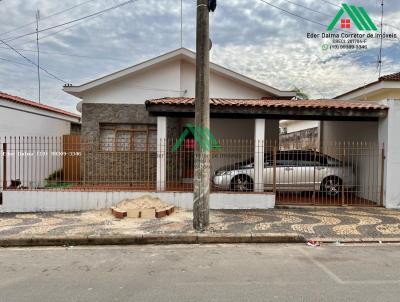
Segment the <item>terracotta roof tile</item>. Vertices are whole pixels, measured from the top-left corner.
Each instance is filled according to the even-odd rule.
[[[0,91],[0,99],[4,99],[12,102],[29,106],[48,111],[72,117],[79,118],[80,118],[80,116],[76,114],[57,108],[50,106],[42,104],[16,96],[5,93]]]
[[[379,81],[400,81],[400,72],[396,73],[395,73],[383,76],[379,78]]]
[[[375,110],[386,109],[386,106],[372,102],[346,101],[322,99],[314,100],[288,100],[266,99],[233,99],[211,98],[210,103],[211,106],[251,107],[263,107],[286,108],[303,108],[326,109],[358,109],[362,110],[366,109]],[[146,105],[194,105],[194,98],[162,98],[160,99],[155,99],[146,101]]]

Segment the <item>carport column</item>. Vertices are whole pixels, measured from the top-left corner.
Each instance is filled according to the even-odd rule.
[[[157,119],[157,170],[156,187],[157,191],[165,191],[166,187],[166,162],[167,140],[166,142],[167,134],[167,118],[162,116],[158,116]]]
[[[400,187],[398,184],[400,177],[400,137],[399,133],[400,125],[400,100],[388,100],[387,103],[389,109],[387,117],[379,119],[379,140],[380,144],[384,144],[385,152],[385,158],[384,171],[383,200],[385,208],[400,208]]]
[[[254,192],[263,192],[264,190],[263,176],[264,162],[264,151],[265,129],[265,119],[255,119],[255,125],[254,148],[255,146],[254,153]]]

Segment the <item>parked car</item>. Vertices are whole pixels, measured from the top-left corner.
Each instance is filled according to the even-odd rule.
[[[288,150],[276,152],[276,158],[275,175],[277,191],[319,191],[327,194],[331,196],[339,196],[344,188],[347,190],[354,187],[356,182],[356,178],[352,166],[328,155],[310,150]],[[213,177],[213,186],[219,189],[244,192],[253,190],[255,169],[254,168],[254,158],[250,159],[220,168],[215,173]],[[262,172],[262,177],[264,186],[264,190],[271,191],[274,187],[274,157],[270,152],[264,156],[264,168]]]

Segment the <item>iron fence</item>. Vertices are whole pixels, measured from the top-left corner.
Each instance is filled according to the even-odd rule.
[[[154,191],[158,190],[175,191],[192,191],[196,142],[190,139],[184,141],[176,149],[177,139],[169,139],[158,142],[156,140],[124,138],[116,139],[84,139],[79,136],[64,136],[62,137],[14,137],[0,138],[0,145],[2,149],[0,165],[0,187],[4,190],[133,190]],[[282,148],[277,141],[255,141],[247,139],[218,140],[218,147],[210,151],[209,156],[211,171],[210,185],[213,191],[238,192],[274,193],[277,197],[277,204],[302,204],[381,205],[383,196],[383,146],[373,142],[334,142],[318,149]]]

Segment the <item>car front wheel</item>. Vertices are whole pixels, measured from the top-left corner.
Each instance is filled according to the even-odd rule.
[[[322,182],[320,190],[325,194],[329,196],[336,197],[340,196],[342,192],[342,188],[343,184],[342,180],[339,177],[335,176],[331,176],[326,178]]]

